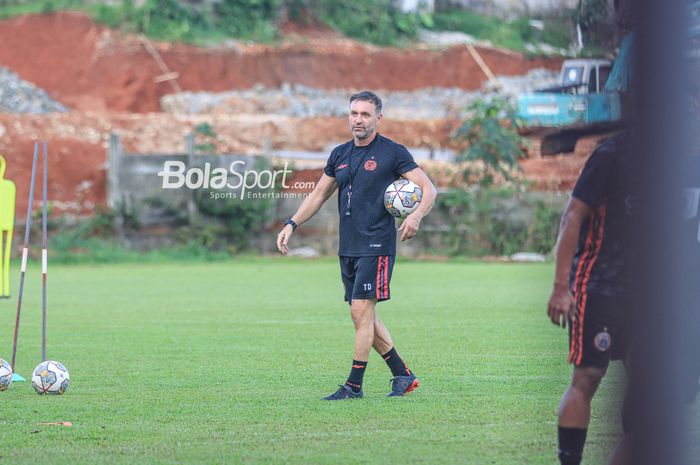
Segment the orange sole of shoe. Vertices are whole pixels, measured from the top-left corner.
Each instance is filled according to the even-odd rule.
[[[416,380],[418,379],[414,380],[407,390],[405,391],[404,395],[405,395],[411,392],[420,386],[418,380]]]

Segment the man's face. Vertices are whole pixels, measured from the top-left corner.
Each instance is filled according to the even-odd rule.
[[[349,123],[350,129],[354,137],[359,140],[363,140],[373,136],[380,121],[382,116],[376,112],[376,108],[373,102],[359,100],[355,100],[350,104]]]

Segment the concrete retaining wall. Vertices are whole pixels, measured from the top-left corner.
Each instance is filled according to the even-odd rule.
[[[198,227],[202,224],[195,197],[197,190],[185,187],[165,190],[163,177],[157,174],[163,171],[166,162],[181,162],[188,168],[200,168],[203,172],[207,163],[210,171],[216,168],[230,169],[231,163],[238,162],[238,171],[250,170],[273,169],[271,160],[264,156],[177,154],[145,154],[123,153],[118,136],[110,138],[108,181],[108,199],[110,208],[117,213],[117,229],[136,247],[145,249],[175,243],[171,233],[175,228],[189,224]],[[475,225],[455,224],[456,218],[445,208],[434,208],[430,215],[424,220],[419,235],[412,240],[398,245],[398,255],[415,256],[430,254],[444,254],[449,247],[450,236],[457,229],[467,234]],[[290,244],[290,248],[311,247],[323,255],[337,254],[339,214],[337,192],[325,203],[314,217],[298,229]],[[520,193],[511,197],[494,200],[491,218],[520,227],[534,221],[536,202],[542,202],[557,210],[563,209],[568,196],[554,193]],[[264,254],[276,253],[275,240],[284,220],[294,214],[307,194],[284,191],[274,201],[262,222],[262,231],[251,232],[250,242],[254,249]],[[130,218],[141,226],[135,231],[129,231],[125,224]],[[216,191],[240,196],[241,188]],[[245,198],[241,202],[255,202],[260,200]]]

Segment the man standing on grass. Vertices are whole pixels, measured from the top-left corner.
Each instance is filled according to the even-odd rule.
[[[385,188],[400,177],[413,181],[423,190],[423,196],[419,208],[406,218],[399,229],[402,242],[416,236],[422,219],[432,208],[437,192],[424,172],[419,168],[406,148],[377,133],[377,128],[382,118],[382,100],[372,92],[364,91],[350,97],[349,126],[354,139],[335,148],[332,152],[320,180],[311,194],[304,200],[295,214],[284,222],[285,226],[277,237],[277,246],[281,253],[287,254],[289,240],[296,228],[311,218],[337,189],[340,220],[339,256],[342,280],[345,290],[345,299],[350,305],[352,319],[355,329],[355,345],[351,371],[347,381],[334,393],[323,399],[328,400],[363,398],[362,383],[371,347],[383,356],[393,375],[391,396],[403,396],[418,387],[418,380],[398,354],[388,331],[376,314],[376,303],[391,298],[389,288],[396,251],[396,232],[395,219],[384,208]]]
[[[630,238],[627,229],[634,206],[634,198],[631,194],[630,175],[632,164],[629,160],[630,137],[624,132],[600,144],[587,161],[577,181],[569,202],[562,216],[556,251],[556,272],[547,311],[552,323],[566,328],[568,321],[570,342],[569,361],[574,365],[572,381],[561,399],[558,421],[558,452],[561,465],[580,465],[590,419],[591,402],[610,361],[624,359],[629,343],[629,334],[624,325],[630,288],[627,251]]]

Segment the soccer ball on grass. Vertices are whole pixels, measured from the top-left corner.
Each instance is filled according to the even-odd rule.
[[[70,381],[68,370],[60,363],[55,361],[46,361],[39,364],[34,370],[32,377],[32,384],[35,390],[38,394],[59,395],[64,393],[68,388]]]
[[[13,373],[12,369],[8,362],[3,359],[0,359],[0,391],[6,390],[10,385],[12,381],[12,377]]]

